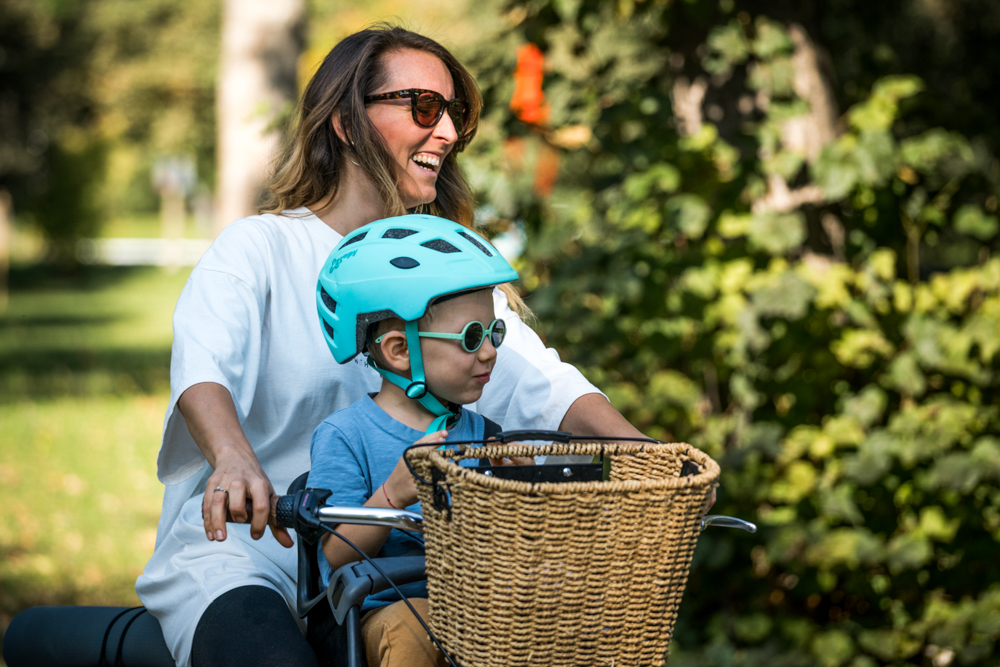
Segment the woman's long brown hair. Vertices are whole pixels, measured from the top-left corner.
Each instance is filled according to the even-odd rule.
[[[284,148],[276,163],[262,212],[273,213],[333,201],[340,187],[346,160],[353,158],[376,187],[384,204],[385,218],[406,213],[398,188],[399,168],[383,137],[371,122],[365,109],[364,97],[375,92],[388,78],[384,68],[386,55],[404,49],[426,52],[438,58],[451,73],[456,97],[466,100],[469,107],[468,129],[444,159],[438,174],[435,199],[426,212],[472,227],[474,198],[457,162],[457,155],[475,136],[483,104],[481,94],[472,76],[448,50],[431,39],[395,26],[379,24],[345,38],[330,51],[308,84],[301,98]],[[513,308],[524,317],[531,314],[512,286],[505,285],[501,287]],[[336,113],[347,142],[339,137],[332,121]]]

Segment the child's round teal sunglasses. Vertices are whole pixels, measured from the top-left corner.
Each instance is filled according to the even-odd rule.
[[[494,319],[486,329],[480,321],[473,321],[466,324],[461,333],[456,334],[429,332],[419,332],[419,336],[422,337],[460,340],[464,351],[471,353],[477,351],[481,346],[487,335],[489,335],[494,348],[499,348],[503,341],[506,333],[506,325],[502,319]]]
[[[501,319],[494,319],[487,328],[480,321],[473,321],[466,324],[461,333],[418,332],[420,337],[460,340],[464,351],[471,353],[476,352],[481,346],[487,335],[489,335],[494,348],[499,348],[505,338],[506,328],[505,322]],[[376,344],[380,343],[385,334],[375,339]]]

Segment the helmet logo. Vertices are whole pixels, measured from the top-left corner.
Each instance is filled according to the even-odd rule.
[[[353,250],[340,257],[334,258],[330,260],[330,265],[328,271],[329,273],[333,273],[340,266],[343,261],[357,254],[357,250]]]
[[[409,269],[414,268],[420,265],[419,262],[412,258],[403,256],[404,257],[398,257],[390,260],[390,264],[401,269]]]

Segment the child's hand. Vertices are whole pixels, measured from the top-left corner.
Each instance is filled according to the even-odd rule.
[[[508,458],[490,458],[489,460],[491,465],[496,466],[521,465],[535,465],[534,457],[512,457]],[[515,444],[525,444],[523,443],[512,443]]]
[[[491,465],[496,466],[519,465],[535,465],[535,461],[533,457],[512,457],[508,458],[495,459],[491,458],[489,460]]]
[[[424,444],[443,444],[445,441],[448,434],[448,430],[441,430],[432,433],[426,434],[415,443],[415,445]]]
[[[375,494],[383,494],[383,500],[388,495],[388,503],[398,509],[403,509],[417,502],[417,492],[415,482],[402,456],[390,476],[386,481],[383,488],[385,493],[376,490]],[[446,429],[425,435],[413,444],[444,444],[447,434]]]

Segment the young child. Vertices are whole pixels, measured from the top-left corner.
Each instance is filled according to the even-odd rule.
[[[503,320],[494,319],[492,287],[516,279],[518,275],[487,241],[456,223],[426,215],[411,215],[374,222],[348,235],[331,254],[323,268],[318,285],[317,303],[326,340],[338,363],[346,363],[364,351],[382,378],[381,390],[328,417],[313,433],[308,487],[332,489],[331,504],[419,510],[415,483],[400,456],[414,442],[433,443],[484,438],[485,418],[461,407],[478,400],[490,376],[506,330]],[[368,598],[362,610],[362,635],[369,665],[445,665],[445,661],[394,590]],[[372,557],[423,555],[421,539],[381,527],[342,525],[336,529]],[[361,557],[332,534],[322,540],[321,572],[325,586],[334,570]],[[424,618],[428,615],[425,581],[399,587]]]

